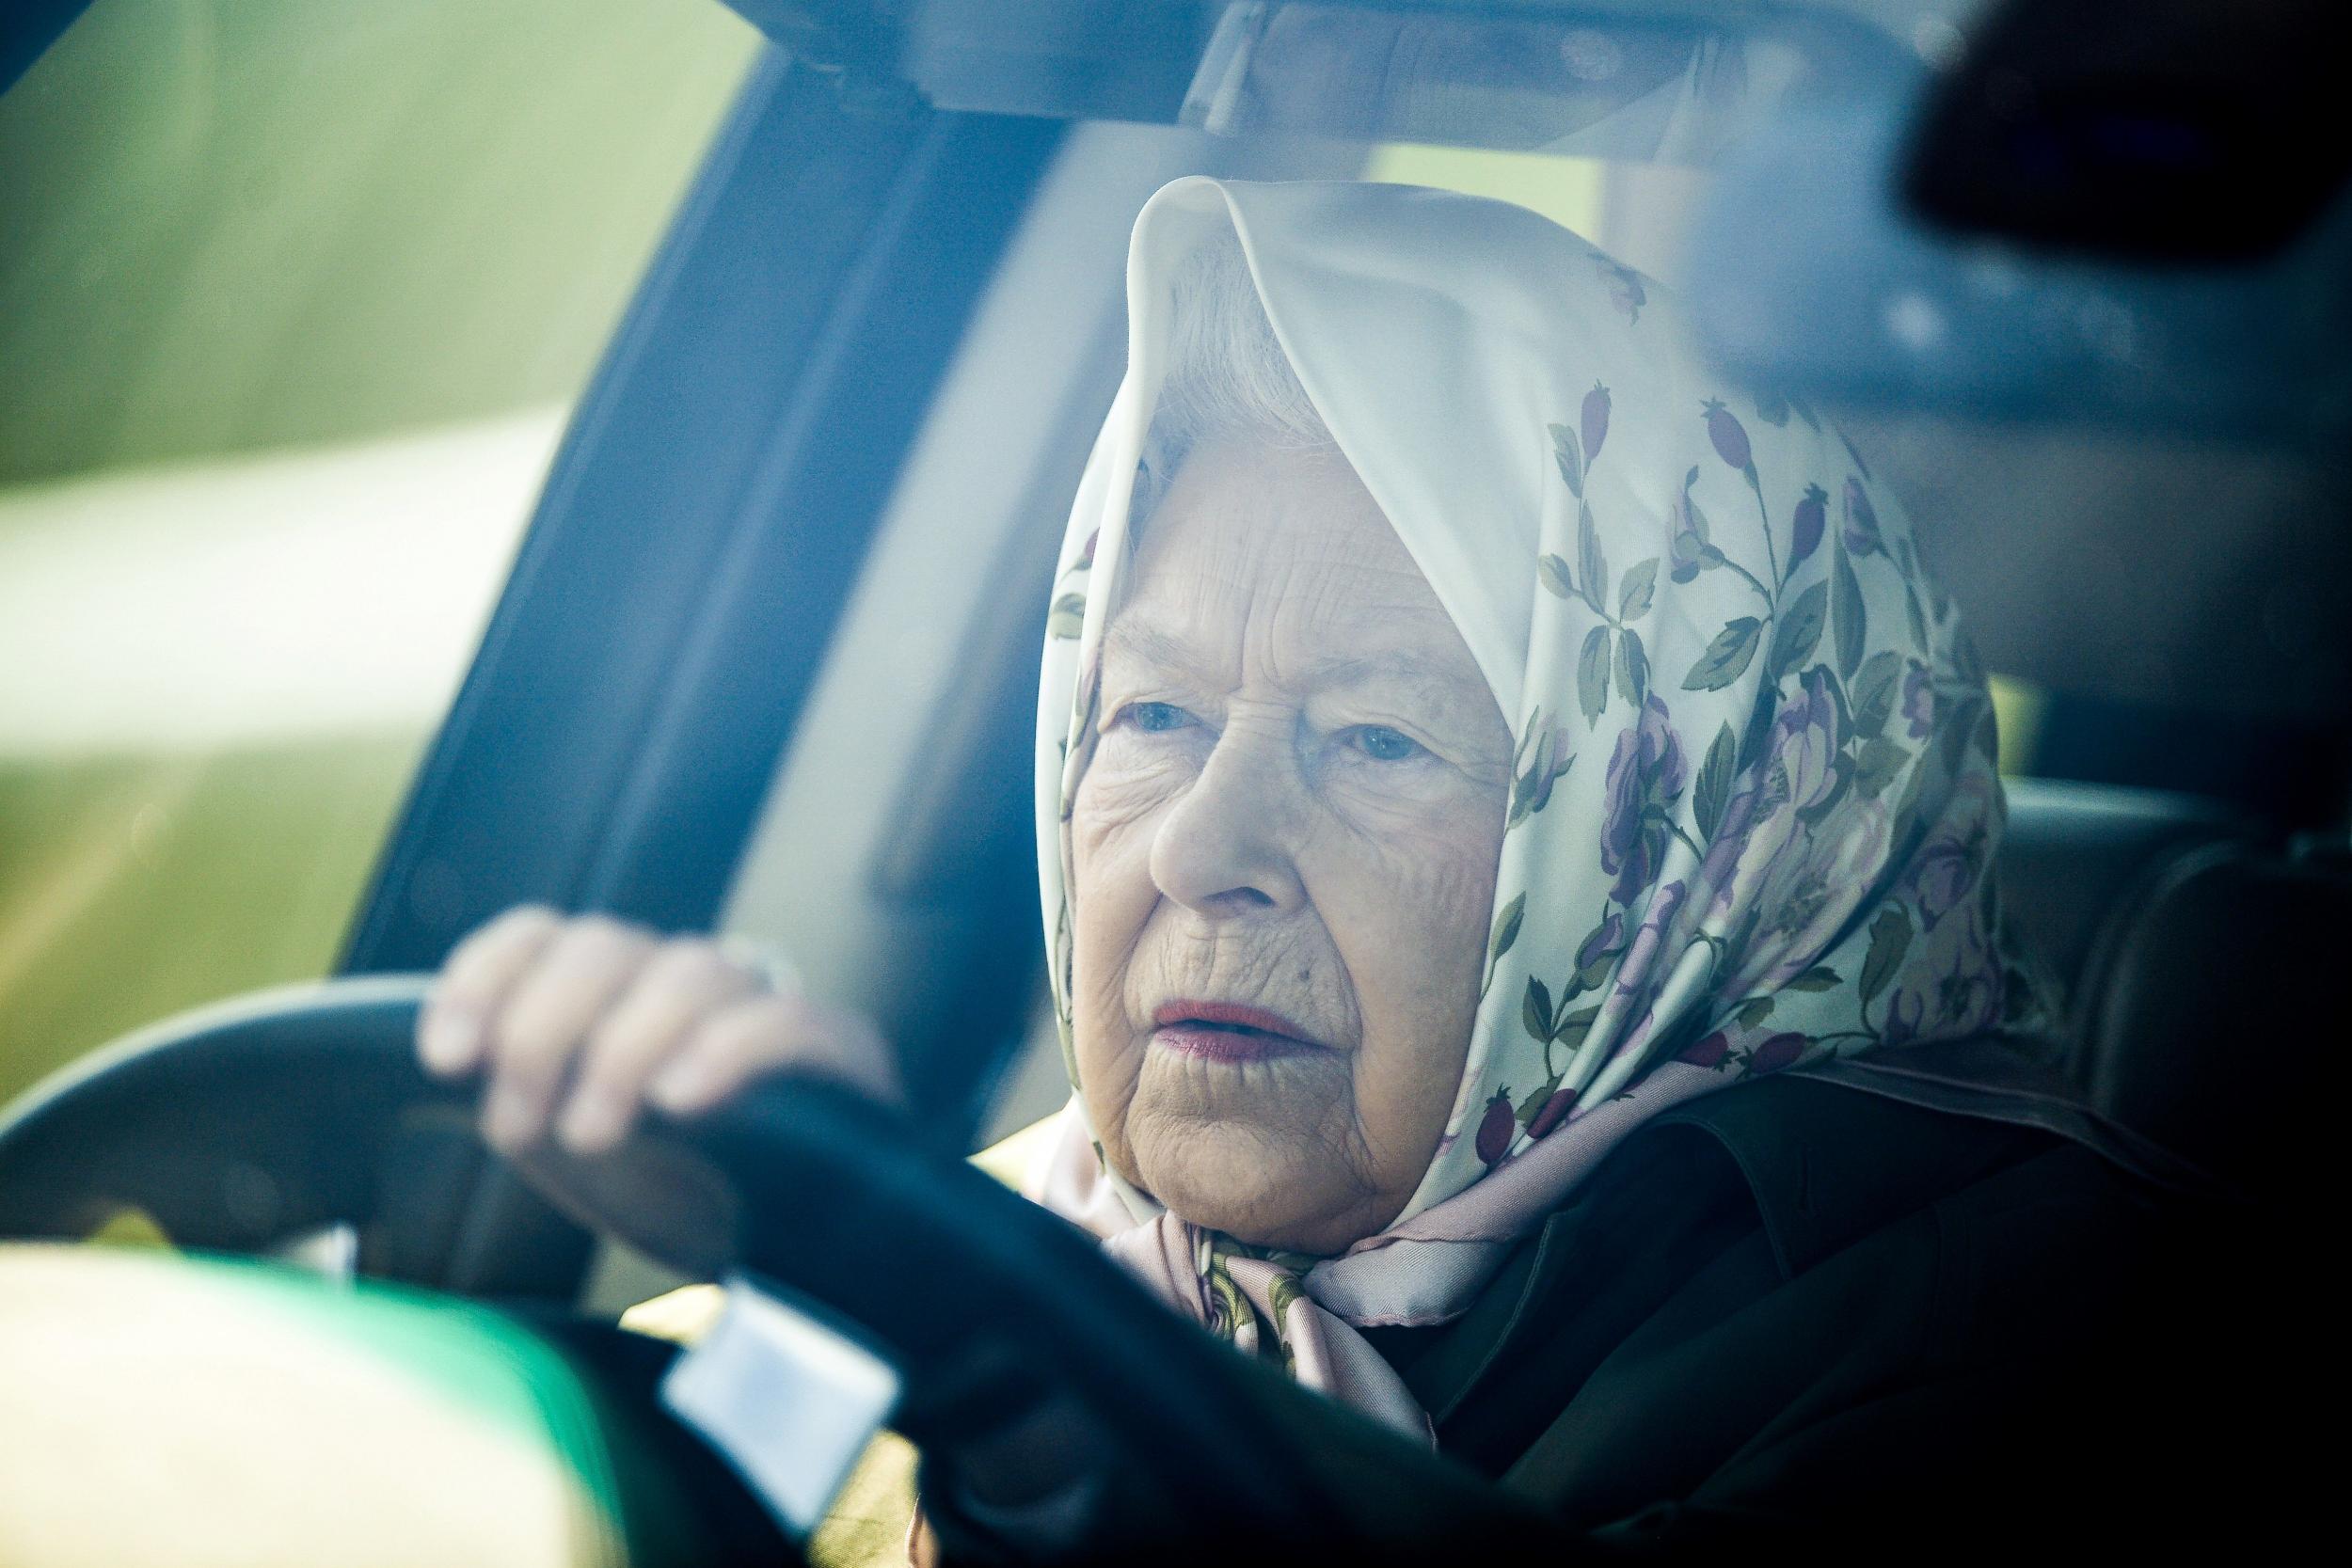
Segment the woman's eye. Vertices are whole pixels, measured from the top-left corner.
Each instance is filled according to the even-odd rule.
[[[1420,744],[1400,733],[1385,726],[1372,725],[1359,728],[1354,733],[1353,739],[1357,748],[1375,760],[1385,762],[1403,761],[1422,752]]]
[[[1120,716],[1137,729],[1146,733],[1161,733],[1184,727],[1195,721],[1187,711],[1174,705],[1162,702],[1145,702],[1130,705]]]

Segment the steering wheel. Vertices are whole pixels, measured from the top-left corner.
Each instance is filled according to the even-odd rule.
[[[808,1298],[860,1330],[898,1370],[905,1390],[895,1424],[936,1461],[1010,1411],[1081,1411],[1100,1484],[1122,1498],[1149,1495],[1153,1548],[1172,1547],[1168,1529],[1207,1541],[1310,1539],[1331,1547],[1349,1506],[1268,1434],[1263,1414],[1272,1378],[1166,1310],[1071,1227],[942,1149],[926,1147],[899,1117],[850,1091],[817,1080],[779,1079],[691,1123],[657,1120],[618,1155],[533,1167],[532,1180],[669,1261],[707,1276],[723,1265]],[[183,1246],[261,1253],[321,1226],[354,1226],[363,1272],[453,1288],[451,1270],[420,1271],[414,1239],[450,1186],[436,1165],[451,1137],[474,1142],[470,1093],[425,1075],[411,1047],[423,976],[326,981],[192,1014],[142,1032],[51,1079],[0,1117],[0,1238],[77,1238],[119,1206],[143,1208]],[[548,1212],[547,1224],[584,1247],[589,1228]],[[469,1295],[499,1293],[480,1278],[453,1287]],[[636,1196],[603,1205],[617,1180]]]

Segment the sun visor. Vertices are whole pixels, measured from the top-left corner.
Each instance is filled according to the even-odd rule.
[[[1701,344],[1730,376],[1847,406],[2011,421],[2117,427],[2327,448],[2352,434],[2352,193],[2338,191],[2294,238],[2263,252],[2224,261],[2212,245],[2197,259],[2124,244],[2058,243],[2023,222],[2003,228],[1982,210],[1970,229],[1927,217],[1908,188],[1941,78],[1920,60],[1891,55],[1810,90],[1784,95],[1760,132],[1727,153],[1693,227],[1684,278]],[[2181,203],[2180,225],[2230,222],[2229,209]],[[2011,138],[2020,159],[2049,138]],[[2259,182],[2277,171],[2248,166],[2236,178]]]
[[[1181,120],[1220,135],[1295,133],[1388,141],[1462,144],[1565,155],[1679,162],[1709,159],[1756,121],[1799,72],[1804,56],[1788,39],[1743,36],[1678,17],[1477,16],[1368,10],[1339,4],[1259,4],[1227,6],[1182,106]]]

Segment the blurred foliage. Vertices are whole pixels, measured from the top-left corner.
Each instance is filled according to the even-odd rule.
[[[98,0],[0,103],[0,353],[11,391],[0,404],[0,483],[172,457],[297,444],[465,418],[573,395],[748,61],[755,35],[715,0],[399,0],[380,5],[322,5],[313,0]]]
[[[98,0],[0,103],[0,486],[329,443],[481,419],[578,396],[748,64],[757,37],[716,0],[405,0],[353,7],[305,0]],[[358,729],[277,741],[46,756],[0,736],[0,1100],[92,1045],[183,1006],[329,970],[427,733]],[[0,679],[87,682],[64,655]],[[303,526],[336,528],[336,498],[319,496]]]
[[[312,0],[100,0],[0,103],[0,354],[10,389],[0,404],[0,490],[137,467],[363,440],[391,431],[480,420],[577,396],[750,58],[755,37],[715,0],[404,0],[378,7],[319,6]],[[363,723],[306,737],[53,755],[0,744],[0,1101],[89,1047],[189,1004],[327,972],[428,734]],[[1601,166],[1580,160],[1394,145],[1374,154],[1366,177],[1456,188],[1520,202],[1588,234],[1597,230],[1605,196]],[[2005,743],[2031,733],[2029,696],[2002,690]],[[338,498],[321,493],[303,526],[335,528]],[[73,684],[70,662],[0,675]]]
[[[0,762],[0,1101],[87,1049],[180,1007],[266,983],[322,975],[331,966],[362,883],[423,741],[420,735],[329,738],[185,757],[140,755]]]

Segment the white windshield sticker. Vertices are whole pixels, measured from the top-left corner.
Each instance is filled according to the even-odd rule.
[[[817,1526],[857,1459],[895,1409],[901,1385],[896,1370],[861,1344],[739,1275],[726,1278],[726,1307],[711,1331],[674,1365],[661,1385],[662,1402],[723,1452],[788,1530],[803,1538]]]

